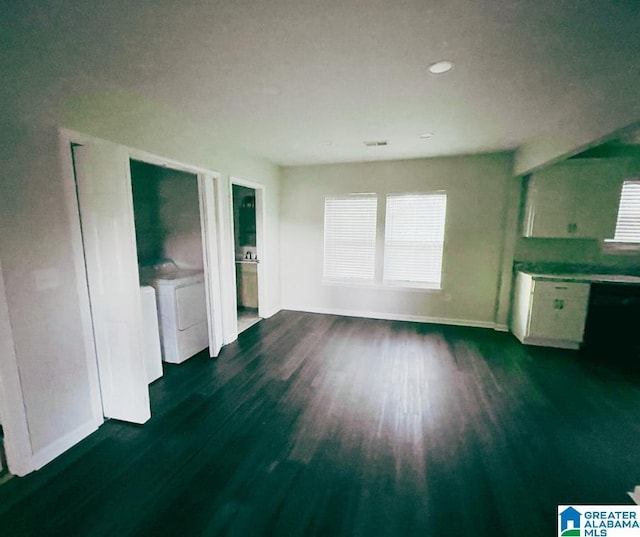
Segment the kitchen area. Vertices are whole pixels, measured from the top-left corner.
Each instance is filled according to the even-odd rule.
[[[640,148],[638,134],[634,133],[595,147],[566,160],[534,172],[523,179],[519,234],[514,255],[514,281],[511,317],[511,331],[524,344],[579,350],[586,356],[598,360],[615,361],[624,366],[640,365],[640,338],[637,334],[640,324]]]

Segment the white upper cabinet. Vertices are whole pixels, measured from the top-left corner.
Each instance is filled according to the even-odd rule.
[[[523,221],[523,233],[524,237],[549,238],[560,238],[603,239],[613,237],[615,226],[621,185],[625,177],[627,161],[620,159],[577,159],[564,162],[532,174],[526,185],[526,202]]]

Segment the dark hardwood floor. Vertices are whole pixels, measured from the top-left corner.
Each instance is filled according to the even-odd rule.
[[[24,478],[14,478],[0,486],[0,536],[224,536],[228,537],[291,536],[544,536],[556,534],[556,504],[632,503],[625,492],[640,484],[640,377],[608,365],[608,355],[586,357],[577,352],[524,347],[509,334],[489,330],[283,312],[248,329],[214,361],[200,355],[179,366],[165,365],[165,376],[151,386],[152,418],[144,427],[109,421],[93,435],[43,469]]]

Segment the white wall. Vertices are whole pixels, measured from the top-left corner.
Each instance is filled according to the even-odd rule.
[[[161,224],[167,231],[164,241],[164,253],[165,257],[172,259],[182,268],[203,269],[202,239],[197,176],[182,173],[167,169],[163,169],[159,176],[160,220]]]
[[[4,178],[0,200],[0,257],[2,261],[15,358],[24,405],[31,453],[23,454],[26,458],[46,452],[48,448],[65,438],[72,438],[79,429],[91,427],[94,419],[89,380],[91,376],[86,360],[89,350],[85,345],[77,267],[74,262],[73,240],[79,237],[78,229],[69,219],[58,157],[57,131],[45,123],[19,127],[16,123],[5,131],[3,150]],[[7,445],[12,440],[7,433]]]
[[[388,318],[414,319],[486,326],[494,326],[499,292],[511,180],[511,156],[504,154],[476,156],[283,168],[281,203],[281,274],[283,307],[287,309],[332,312]],[[324,196],[357,192],[375,192],[380,196],[390,193],[425,192],[445,189],[448,197],[442,291],[415,290],[411,291],[391,288],[326,284],[322,282]]]
[[[222,272],[224,309],[232,316],[235,310],[234,274],[229,174],[267,185],[265,260],[268,309],[272,312],[279,310],[279,244],[278,216],[279,168],[265,160],[212,141],[214,137],[208,129],[155,102],[114,93],[84,94],[74,92],[50,94],[48,86],[36,77],[28,88],[29,100],[22,91],[6,92],[12,99],[4,103],[10,113],[3,117],[0,154],[3,165],[0,201],[0,254],[6,287],[6,300],[12,335],[2,334],[3,342],[15,349],[15,364],[24,400],[11,403],[24,408],[24,430],[28,430],[28,439],[21,449],[27,461],[18,468],[14,453],[12,471],[22,473],[45,463],[95,427],[95,401],[90,389],[90,379],[93,374],[86,337],[87,294],[84,273],[77,263],[80,241],[77,216],[68,210],[67,195],[74,184],[62,169],[57,129],[61,126],[184,163],[220,172],[218,199],[221,253],[226,266]],[[228,323],[224,328],[227,342],[235,336],[235,327]]]

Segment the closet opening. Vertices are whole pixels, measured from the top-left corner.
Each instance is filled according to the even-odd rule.
[[[178,365],[209,346],[200,203],[197,175],[132,159],[130,165],[136,241],[141,294],[142,315],[145,361],[149,383],[162,376],[161,361]]]
[[[84,263],[87,278],[90,324],[86,342],[95,350],[97,388],[94,392],[104,417],[143,424],[151,417],[148,385],[163,375],[163,363],[179,364],[202,351],[213,357],[218,355],[222,342],[222,329],[216,206],[216,173],[179,166],[174,167],[160,158],[131,152],[128,148],[105,141],[91,139],[77,143],[71,139],[71,145]]]

